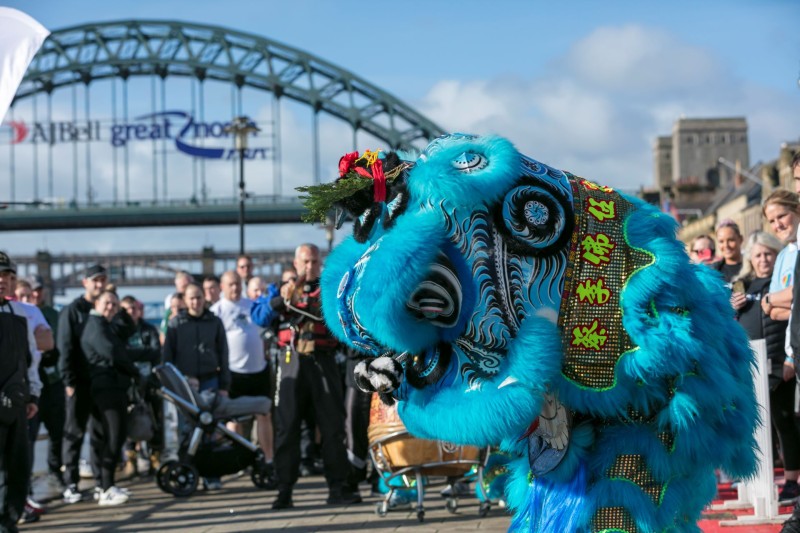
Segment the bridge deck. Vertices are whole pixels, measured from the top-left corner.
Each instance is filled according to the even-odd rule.
[[[26,208],[0,209],[0,230],[13,231],[135,227],[211,225],[234,224],[238,223],[239,209],[238,201],[201,204],[187,202],[180,202],[161,204],[150,204],[146,202],[124,205],[101,204],[90,206],[30,206]],[[245,222],[249,224],[280,223],[299,223],[306,210],[296,198],[277,199],[257,201],[248,200],[245,205]]]

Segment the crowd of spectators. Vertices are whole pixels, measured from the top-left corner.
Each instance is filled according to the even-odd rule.
[[[771,232],[756,231],[746,237],[742,234],[738,225],[730,219],[721,220],[716,226],[714,235],[699,235],[689,243],[688,252],[692,261],[718,271],[731,292],[730,302],[737,319],[752,340],[765,339],[768,362],[769,406],[776,463],[784,467],[784,483],[779,492],[779,501],[796,500],[800,494],[798,479],[800,472],[800,432],[797,419],[796,405],[797,385],[795,367],[795,354],[800,354],[800,317],[794,318],[800,311],[800,306],[792,306],[797,295],[794,288],[797,275],[798,228],[800,221],[800,157],[796,157],[792,163],[795,191],[776,189],[763,201],[762,214]]]
[[[155,394],[155,366],[171,362],[197,391],[212,390],[223,396],[267,396],[273,398],[272,414],[255,415],[253,422],[231,421],[228,426],[258,445],[267,463],[267,489],[278,489],[272,508],[292,508],[292,491],[298,476],[324,473],[329,489],[327,504],[344,505],[361,501],[351,468],[346,439],[354,431],[345,428],[344,355],[321,319],[319,281],[322,260],[317,246],[305,243],[297,248],[293,267],[282,272],[281,281],[269,285],[263,277],[255,276],[252,258],[241,255],[234,270],[198,279],[183,270],[176,273],[174,291],[165,296],[163,318],[159,328],[144,319],[144,303],[129,293],[121,297],[103,265],[94,265],[83,271],[83,293],[58,311],[46,304],[42,277],[17,278],[16,266],[8,255],[0,252],[0,348],[15,355],[5,367],[0,361],[0,380],[10,377],[24,389],[23,402],[11,408],[12,420],[6,425],[2,406],[9,389],[0,389],[0,471],[0,497],[5,503],[0,530],[16,530],[16,524],[37,521],[45,507],[33,498],[31,483],[34,447],[42,424],[48,433],[47,472],[44,478],[45,491],[56,492],[68,504],[91,497],[102,506],[125,504],[133,495],[116,483],[122,469],[128,475],[153,475],[161,463],[178,452],[169,445],[182,439],[180,428],[172,439],[165,421],[169,404]],[[147,441],[134,442],[126,438],[126,414],[136,399],[145,399],[159,430]],[[363,470],[367,428],[363,422],[356,432],[359,436],[357,470]],[[90,470],[94,483],[90,490],[80,486],[82,470]],[[221,489],[222,479],[206,478],[205,489]],[[85,437],[90,438],[88,463],[80,457]],[[363,413],[351,418],[368,419],[368,403],[361,402]]]
[[[321,259],[318,247],[305,243],[296,249],[293,267],[284,271],[278,283],[270,284],[255,274],[252,258],[242,254],[233,270],[199,279],[184,271],[175,273],[175,291],[166,296],[160,330],[143,319],[143,303],[131,294],[120,298],[103,265],[94,265],[83,272],[83,294],[58,311],[47,304],[42,277],[17,278],[16,266],[6,253],[0,252],[0,398],[0,531],[15,531],[17,524],[36,521],[45,508],[31,496],[33,446],[43,425],[48,437],[46,484],[58,490],[65,503],[76,503],[88,495],[79,488],[83,440],[89,435],[89,465],[94,484],[90,492],[101,507],[124,504],[133,496],[115,483],[121,463],[142,475],[150,475],[171,452],[163,404],[147,390],[153,385],[153,368],[162,363],[174,364],[197,391],[212,390],[223,396],[270,396],[273,400],[272,414],[256,415],[254,423],[231,422],[233,429],[259,445],[267,464],[268,488],[278,490],[272,509],[293,508],[293,489],[299,476],[322,472],[328,487],[327,504],[344,505],[361,502],[358,484],[366,479],[369,398],[346,377],[356,355],[345,351],[328,331],[321,316],[320,287]],[[718,271],[729,289],[731,310],[752,340],[765,339],[769,362],[769,402],[777,456],[786,473],[779,497],[782,501],[800,497],[800,432],[797,427],[795,354],[800,354],[800,306],[793,306],[800,290],[794,282],[798,275],[798,229],[800,222],[800,156],[791,162],[797,191],[775,190],[763,201],[763,216],[771,232],[757,231],[745,237],[732,219],[719,221],[714,235],[700,235],[688,245],[690,261]],[[147,441],[126,442],[126,412],[136,395],[147,398],[160,431]],[[220,489],[222,479],[205,479],[207,490]],[[800,506],[787,524],[800,523]]]

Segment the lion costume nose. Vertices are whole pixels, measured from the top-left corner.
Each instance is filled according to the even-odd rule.
[[[430,266],[426,277],[414,290],[406,303],[407,309],[417,318],[429,321],[435,325],[448,328],[457,324],[460,315],[463,297],[462,286],[453,263],[446,254],[440,252]]]

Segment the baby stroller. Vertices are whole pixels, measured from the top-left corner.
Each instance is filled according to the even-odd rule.
[[[158,394],[175,406],[187,421],[189,429],[181,443],[178,460],[167,461],[159,469],[157,475],[157,485],[165,492],[181,497],[190,496],[197,488],[200,477],[218,477],[238,472],[252,466],[251,480],[257,488],[268,488],[269,477],[265,459],[259,447],[225,426],[225,421],[241,417],[268,413],[271,405],[270,398],[258,396],[230,399],[211,391],[198,392],[192,388],[184,375],[171,362],[156,367],[154,371],[161,384]],[[222,439],[211,438],[222,434]]]

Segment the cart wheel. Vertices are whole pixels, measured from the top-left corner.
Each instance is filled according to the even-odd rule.
[[[173,461],[169,461],[160,468],[158,474],[158,481],[159,487],[166,492],[170,493],[178,497],[185,497],[194,493],[197,488],[199,480],[199,475],[195,467],[188,463]]]
[[[457,512],[458,508],[458,500],[455,498],[448,498],[446,501],[446,509],[449,513],[454,514]]]
[[[381,517],[385,517],[388,511],[388,502],[386,501],[381,501],[376,504],[376,508],[375,511],[377,515]]]
[[[479,516],[481,517],[485,517],[488,515],[491,508],[491,504],[489,501],[485,501],[480,503],[479,510]]]
[[[423,510],[418,510],[417,513],[417,518],[420,523],[424,522],[425,511]]]

